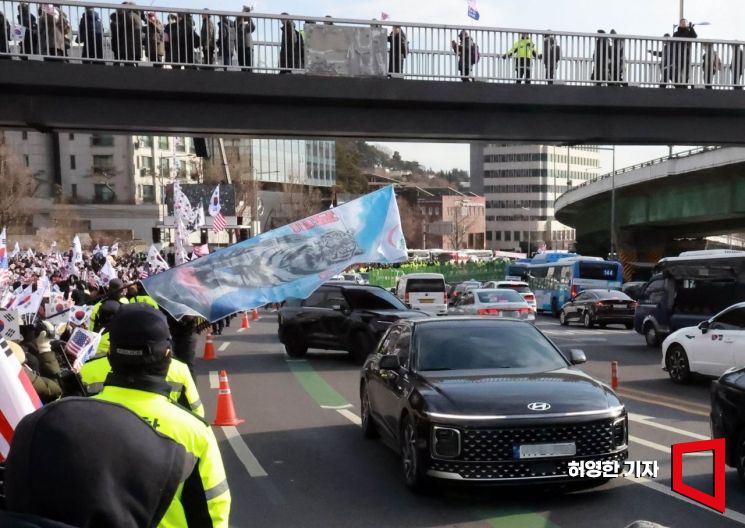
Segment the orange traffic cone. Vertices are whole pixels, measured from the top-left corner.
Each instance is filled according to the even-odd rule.
[[[212,334],[210,331],[206,336],[204,349],[203,360],[213,360],[217,359],[212,338]]]
[[[252,319],[253,321],[257,321],[259,320],[259,316],[258,309],[256,308],[254,308],[252,312]]]
[[[216,419],[211,424],[218,426],[234,426],[246,421],[237,417],[234,406],[228,380],[227,374],[225,370],[219,371],[219,389],[217,403]]]
[[[242,321],[241,325],[241,329],[248,329],[250,328],[250,324],[247,312],[244,312]]]

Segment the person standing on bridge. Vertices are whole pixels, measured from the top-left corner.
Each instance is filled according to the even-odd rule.
[[[201,44],[203,57],[202,58],[203,64],[211,65],[215,63],[216,34],[215,30],[215,26],[208,12],[202,14],[202,24],[200,32]]]
[[[545,34],[543,37],[543,52],[540,57],[542,60],[544,67],[545,74],[548,84],[553,84],[557,65],[561,58],[561,50],[560,46],[556,41],[555,36],[551,34]]]
[[[674,70],[674,80],[676,88],[689,88],[688,84],[690,77],[691,60],[692,56],[691,46],[691,42],[684,42],[678,41],[673,43]],[[689,24],[686,19],[681,19],[677,30],[673,33],[673,37],[678,38],[685,38],[692,39],[697,38],[697,33],[695,32],[693,24]]]
[[[393,75],[402,73],[405,59],[408,53],[408,45],[406,35],[402,30],[400,26],[394,26],[387,38],[389,45],[389,74]]]
[[[232,56],[236,48],[236,22],[232,20],[227,16],[221,16],[218,24],[219,30],[218,47],[218,51],[221,57],[223,66],[230,66],[232,62]]]
[[[37,21],[36,17],[32,14],[28,2],[23,2],[18,5],[18,11],[17,20],[19,25],[24,28],[24,33],[23,40],[20,47],[21,53],[25,55],[35,54],[39,54],[39,38]]]
[[[103,25],[97,11],[92,7],[86,7],[85,11],[80,20],[78,34],[75,41],[83,45],[82,57],[86,58],[103,59]],[[92,63],[92,61],[82,61],[85,63]]]
[[[10,51],[8,43],[11,39],[11,28],[9,23],[2,12],[0,12],[0,53],[7,53]],[[12,57],[6,56],[0,58],[6,59],[10,59]]]
[[[741,85],[740,84],[745,68],[745,54],[741,45],[737,44],[732,45],[732,60],[731,64],[732,78],[732,85],[740,85],[741,89],[745,89],[745,86]]]
[[[142,58],[142,27],[140,13],[135,10],[122,8],[113,13],[111,18],[112,50],[116,58],[123,61],[129,61],[122,64],[134,67]],[[123,5],[135,5],[131,2],[123,2]]]
[[[601,29],[596,32],[602,36],[597,37],[595,50],[593,58],[594,66],[593,71],[591,76],[591,80],[596,81],[598,86],[606,85],[610,77],[610,70],[611,48],[610,42],[607,36],[605,36],[605,31]]]
[[[536,55],[535,46],[529,34],[527,33],[522,33],[505,57],[513,58],[515,62],[516,82],[518,85],[524,80],[526,84],[530,84],[532,65],[532,61]]]
[[[616,33],[615,29],[611,29],[610,34],[614,36],[611,41],[611,51],[610,78],[615,85],[622,86],[627,85],[624,82],[625,58],[625,40],[621,38],[615,37]]]
[[[70,27],[65,25],[65,19],[57,8],[51,4],[43,4],[39,9],[40,25],[40,51],[42,55],[54,57],[65,57],[65,36]]]
[[[458,69],[461,75],[462,82],[472,82],[473,78],[470,76],[472,67],[478,60],[478,50],[476,45],[469,36],[467,31],[463,30],[458,35],[458,42],[452,40],[451,45],[453,52],[458,56]]]
[[[257,29],[251,17],[247,16],[241,16],[236,18],[236,43],[238,63],[241,67],[246,68],[246,71],[250,72],[253,65],[253,45],[252,34]],[[248,14],[251,10],[250,7],[244,5],[243,12]]]
[[[669,40],[665,40],[662,45],[662,51],[659,51],[648,49],[648,52],[654,56],[661,57],[660,69],[661,71],[661,82],[659,86],[661,88],[667,88],[670,82],[673,82],[673,47]],[[668,32],[663,35],[664,39],[669,39],[670,35]]]
[[[282,34],[281,38],[279,62],[280,74],[292,73],[290,70],[304,68],[303,43],[293,21],[289,19],[286,19],[281,22],[281,28]],[[281,14],[288,17],[288,13],[284,12]]]
[[[164,30],[162,22],[157,17],[155,12],[151,11],[148,14],[146,21],[146,32],[147,54],[150,61],[157,67],[162,68],[165,53],[164,36]]]
[[[722,69],[722,62],[717,52],[711,43],[704,43],[704,50],[702,58],[702,65],[704,78],[705,88],[711,89],[714,78]]]

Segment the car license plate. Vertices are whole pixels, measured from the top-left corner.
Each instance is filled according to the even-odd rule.
[[[626,305],[622,304],[614,304],[613,307],[615,309],[626,309]]]
[[[423,298],[419,299],[419,302],[423,304],[433,303],[434,301],[434,299],[430,298]]]
[[[505,317],[515,317],[517,314],[517,312],[515,311],[502,311],[502,316]]]
[[[572,442],[570,443],[540,444],[535,444],[519,445],[517,451],[517,458],[521,459],[536,458],[562,457],[567,456],[572,456],[576,454],[576,444]]]

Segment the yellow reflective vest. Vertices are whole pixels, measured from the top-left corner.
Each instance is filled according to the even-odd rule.
[[[510,57],[518,59],[533,59],[535,56],[535,48],[534,44],[530,38],[522,38],[515,42],[508,54]]]
[[[151,296],[147,295],[138,295],[134,297],[128,299],[130,304],[137,303],[144,303],[149,305],[156,309],[160,309],[157,303]]]
[[[97,353],[108,353],[110,349],[110,343],[108,331],[105,331],[102,335],[97,348]],[[93,308],[89,320],[88,329],[93,330],[94,329],[98,313],[104,301],[109,299],[100,300]],[[122,297],[117,300],[122,304],[128,304],[129,300],[125,297]]]
[[[186,364],[176,359],[172,359],[166,377],[166,382],[172,387],[168,397],[174,402],[178,403],[201,417],[205,417],[205,411],[198,392],[196,385]],[[82,365],[80,373],[83,382],[89,395],[96,395],[103,390],[106,377],[112,372],[107,354],[98,354]]]
[[[159,525],[164,528],[181,528],[189,526],[211,526],[217,528],[228,528],[231,497],[221,456],[216,439],[209,425],[202,419],[170,401],[167,397],[169,386],[151,375],[133,381],[122,379],[113,374],[108,377],[104,390],[93,398],[122,405],[138,415],[158,432],[180,443],[198,462],[193,472],[179,487],[174,498]]]

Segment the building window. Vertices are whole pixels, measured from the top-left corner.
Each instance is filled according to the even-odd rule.
[[[142,196],[143,202],[151,203],[155,203],[155,185],[142,185]]]
[[[77,200],[77,184],[71,184],[71,193],[73,201]]]
[[[511,241],[511,232],[509,231],[505,231],[504,233],[505,237],[504,240],[507,241]]]
[[[71,170],[75,170],[76,168],[76,159],[75,155],[71,155],[70,158],[70,168]]]
[[[75,137],[74,133],[69,133],[69,137],[68,135],[70,141],[74,141]]]
[[[161,158],[160,161],[160,176],[164,178],[170,178],[170,160],[167,158]]]
[[[22,131],[22,140],[28,140],[28,132],[26,131]]]
[[[113,155],[93,155],[93,172],[97,174],[109,172],[113,169]]]
[[[24,155],[24,163],[26,168],[30,167],[30,162],[29,157],[28,155]]]
[[[91,135],[91,147],[114,147],[114,137],[110,135]]]
[[[520,241],[520,232],[518,231],[514,231],[513,234],[513,240],[516,241]]]
[[[146,170],[152,172],[154,169],[154,161],[152,157],[146,157],[142,156],[140,160],[140,165],[143,170]]]
[[[492,241],[492,231],[488,231],[487,229],[486,234],[486,240],[488,241]]]
[[[500,231],[495,231],[494,234],[495,235],[494,238],[495,241],[501,241],[502,237],[502,232]]]
[[[139,148],[152,148],[153,144],[153,137],[151,136],[141,136],[139,139]]]
[[[94,184],[94,198],[96,202],[103,203],[107,203],[112,202],[115,198],[115,193],[113,189],[110,185],[106,184]]]
[[[169,138],[166,136],[161,136],[158,141],[158,145],[161,150],[168,150],[169,148]]]
[[[185,138],[180,137],[176,137],[175,140],[175,145],[176,151],[181,152],[185,152],[186,148],[185,142]]]

